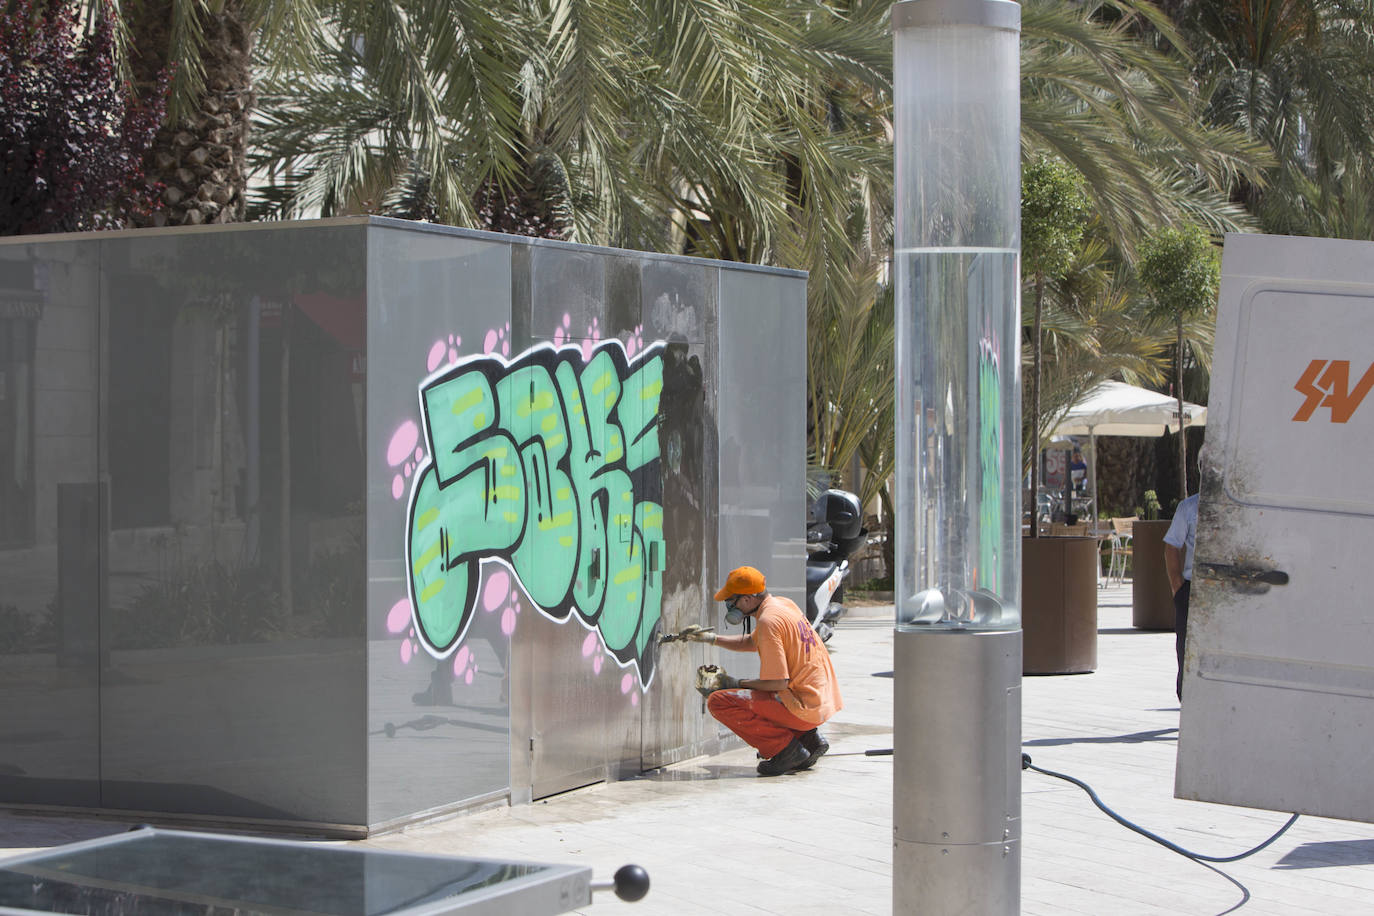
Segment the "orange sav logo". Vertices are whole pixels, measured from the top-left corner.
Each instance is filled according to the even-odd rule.
[[[1350,374],[1350,360],[1313,359],[1293,388],[1307,398],[1292,419],[1299,422],[1307,421],[1319,407],[1328,407],[1331,411],[1331,422],[1346,423],[1374,385],[1374,363],[1366,370],[1352,391],[1349,384]]]

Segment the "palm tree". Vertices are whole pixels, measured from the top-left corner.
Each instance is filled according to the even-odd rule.
[[[1152,227],[1181,218],[1200,223],[1215,232],[1238,231],[1253,225],[1243,209],[1228,200],[1229,190],[1239,182],[1262,185],[1262,167],[1271,162],[1263,145],[1228,126],[1207,126],[1200,117],[1199,94],[1188,69],[1182,39],[1163,15],[1147,1],[1125,0],[1070,3],[1063,0],[1029,0],[1022,5],[1022,146],[1027,155],[1045,151],[1063,160],[1083,176],[1092,205],[1112,239],[1128,258]],[[1141,34],[1147,31],[1166,45],[1170,52],[1155,50]]]
[[[107,4],[94,3],[87,6],[92,27],[99,18],[112,15],[119,29],[122,67],[142,94],[161,92],[168,75],[172,83],[166,116],[143,165],[146,176],[159,187],[162,207],[143,219],[143,224],[170,225],[232,222],[244,218],[246,182],[245,161],[250,111],[253,103],[253,74],[249,55],[255,37],[260,37],[292,60],[301,60],[313,50],[314,0],[113,0]]]
[[[559,1],[537,13],[523,6],[500,10],[504,29],[458,19],[459,6],[433,21],[412,17],[405,32],[342,16],[330,25],[329,67],[264,83],[256,161],[269,186],[260,207],[267,214],[369,210],[571,239],[809,269],[812,412],[817,457],[831,468],[844,467],[890,398],[890,377],[872,372],[890,350],[890,322],[871,324],[891,235],[890,54],[886,2],[864,0],[843,4],[705,1],[635,6],[613,0]],[[537,204],[548,210],[548,218],[526,219]],[[436,36],[463,35],[463,42],[444,44]],[[364,42],[343,40],[349,34],[367,34]]]
[[[685,252],[809,269],[810,401],[817,456],[832,468],[847,468],[866,431],[882,425],[891,376],[876,351],[882,347],[879,300],[891,240],[890,39],[886,1],[717,0],[637,5],[614,0],[549,0],[535,4],[461,5],[435,0],[328,5],[321,29],[323,53],[306,67],[282,67],[261,82],[254,165],[268,186],[257,203],[262,214],[381,212],[554,235],[572,240]],[[1057,154],[1081,173],[1105,233],[1128,258],[1151,225],[1185,216],[1220,230],[1247,227],[1245,212],[1228,201],[1228,187],[1239,178],[1260,183],[1263,148],[1232,130],[1198,126],[1196,90],[1184,65],[1142,41],[1140,22],[1176,37],[1149,3],[1030,0],[1023,7],[1023,149]],[[878,461],[885,450],[871,441],[863,449]]]
[[[1237,187],[1237,198],[1272,232],[1369,238],[1367,139],[1374,124],[1374,18],[1367,3],[1356,0],[1175,0],[1168,4],[1196,54],[1194,69],[1208,99],[1206,114],[1209,123],[1237,129],[1269,148],[1277,165],[1267,174],[1267,187],[1247,180]]]

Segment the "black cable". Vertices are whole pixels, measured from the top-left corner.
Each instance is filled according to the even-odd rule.
[[[1285,833],[1300,816],[1296,813],[1272,836],[1254,848],[1236,855],[1225,857],[1210,856],[1190,851],[1131,822],[1115,812],[1101,801],[1097,794],[1088,784],[1069,775],[1035,766],[1028,754],[1022,753],[1022,768],[1067,781],[1083,789],[1098,808],[1123,826],[1148,838],[1185,857],[1203,862],[1230,863],[1250,856],[1269,846]],[[866,756],[888,756],[893,754],[893,748],[868,749],[862,753]],[[832,756],[846,756],[843,754],[832,754]]]
[[[1103,803],[1092,788],[1088,784],[1069,775],[1049,770],[1033,765],[1030,755],[1022,753],[1022,768],[1032,770],[1038,773],[1067,781],[1083,789],[1096,806],[1115,821],[1133,831],[1185,857],[1201,862],[1229,863],[1248,857],[1268,847],[1287,831],[1300,816],[1296,813],[1272,836],[1254,848],[1232,856],[1222,857],[1205,855],[1188,850],[1133,823],[1119,815]]]

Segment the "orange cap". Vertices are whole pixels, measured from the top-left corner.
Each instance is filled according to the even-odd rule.
[[[764,575],[756,568],[749,566],[742,566],[731,571],[728,576],[725,585],[715,594],[714,599],[719,602],[735,595],[751,595],[760,593],[766,590],[766,583]]]

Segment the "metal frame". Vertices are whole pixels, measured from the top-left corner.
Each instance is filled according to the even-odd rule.
[[[386,911],[385,916],[445,916],[450,913],[465,916],[496,916],[513,912],[536,916],[565,913],[575,908],[590,905],[592,871],[589,867],[554,865],[542,863],[513,863],[504,860],[424,855],[369,848],[361,851],[355,847],[327,846],[288,840],[224,835],[146,827],[132,831],[64,845],[0,860],[0,871],[39,872],[17,866],[32,866],[73,853],[136,842],[158,835],[182,836],[220,843],[286,848],[308,847],[328,854],[334,852],[352,855],[365,854],[373,859],[422,859],[498,865],[525,864],[540,867],[540,872],[462,894],[452,899]],[[55,911],[0,907],[0,913],[27,916]],[[205,906],[236,906],[237,900],[195,900]],[[60,872],[61,879],[75,884],[82,878],[69,872]],[[164,894],[165,889],[141,888],[131,884],[129,892],[153,891]],[[109,886],[109,882],[93,880],[91,886]]]

